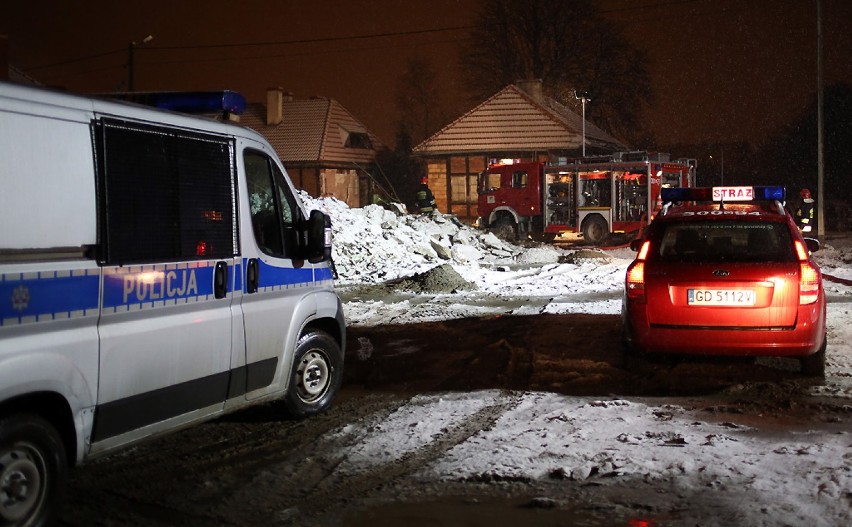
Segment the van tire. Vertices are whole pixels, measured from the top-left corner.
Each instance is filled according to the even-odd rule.
[[[14,414],[0,420],[0,526],[44,526],[52,524],[64,498],[69,468],[64,446],[56,429],[42,418],[29,414]]]
[[[297,344],[287,393],[283,400],[286,413],[293,418],[302,418],[317,414],[328,408],[342,383],[343,369],[343,354],[338,343],[325,331],[312,331],[301,336]]]

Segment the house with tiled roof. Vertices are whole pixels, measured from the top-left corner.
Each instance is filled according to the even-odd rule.
[[[580,157],[585,139],[585,154],[593,155],[630,149],[625,144],[587,120],[584,128],[582,116],[543,94],[540,80],[520,82],[507,86],[415,147],[412,152],[425,162],[430,185],[440,211],[454,214],[463,219],[475,219],[477,215],[477,176],[490,164],[505,158],[522,161],[556,161],[561,158]]]
[[[373,185],[369,175],[376,161],[376,156],[382,145],[378,138],[337,101],[326,97],[314,97],[306,99],[298,99],[281,88],[268,89],[266,104],[250,103],[240,118],[240,123],[263,134],[275,149],[296,187],[306,191],[313,196],[333,196],[345,202],[352,207],[359,207],[369,203]]]

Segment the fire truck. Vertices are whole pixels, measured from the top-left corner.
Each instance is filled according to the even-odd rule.
[[[696,163],[694,159],[670,160],[668,154],[644,152],[618,152],[610,155],[578,158],[555,164],[536,162],[513,162],[509,160],[491,166],[478,177],[478,206],[480,227],[492,229],[505,238],[532,236],[551,240],[561,233],[580,233],[587,242],[601,244],[617,233],[636,234],[649,222],[661,205],[659,197],[661,187],[694,187]]]

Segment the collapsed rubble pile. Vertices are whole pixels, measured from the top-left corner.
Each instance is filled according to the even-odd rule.
[[[468,290],[476,289],[476,285],[466,280],[449,264],[442,264],[424,273],[418,273],[411,277],[403,280],[396,285],[397,288],[417,293],[455,293]]]
[[[339,200],[330,197],[315,199],[302,192],[302,198],[309,208],[323,211],[331,217],[334,240],[333,256],[340,283],[381,283],[421,274],[444,263],[469,264],[479,263],[498,264],[518,263],[519,259],[540,258],[546,261],[554,261],[559,258],[556,249],[546,248],[531,251],[501,240],[492,234],[463,225],[451,216],[438,214],[432,217],[399,214],[373,204],[362,208],[350,208]]]

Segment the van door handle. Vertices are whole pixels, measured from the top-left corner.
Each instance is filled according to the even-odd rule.
[[[214,296],[217,300],[225,297],[227,293],[228,273],[228,268],[226,263],[222,261],[215,263],[214,278]]]
[[[257,292],[259,281],[259,264],[257,258],[250,258],[247,263],[246,274],[246,290],[249,294]]]

